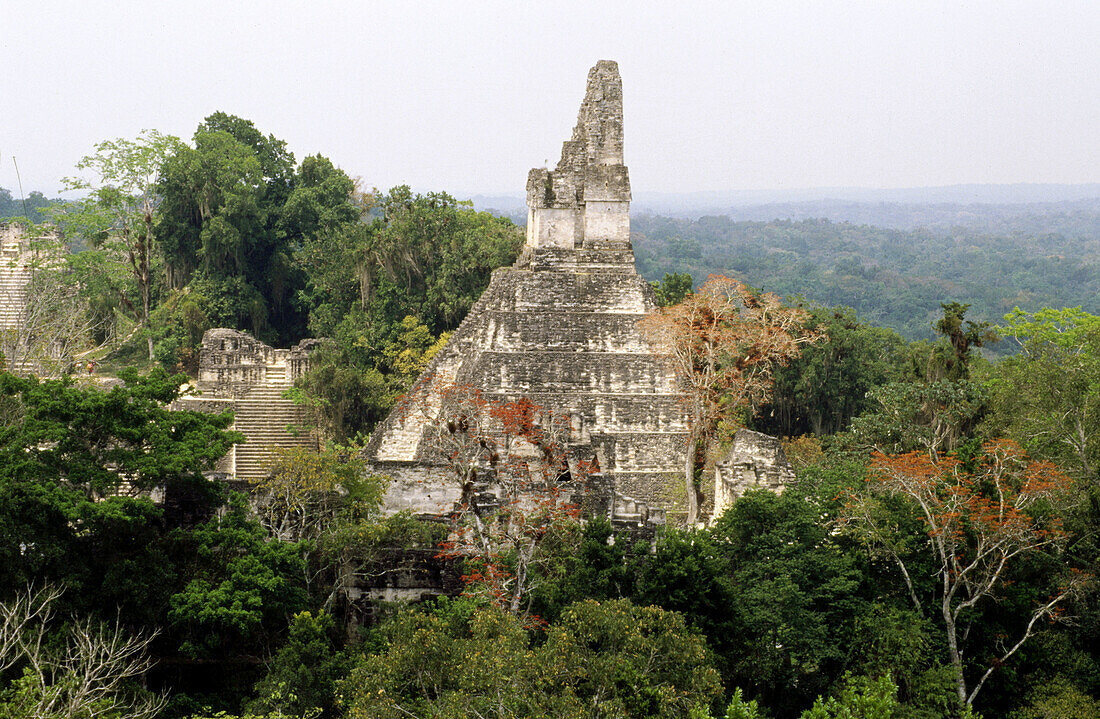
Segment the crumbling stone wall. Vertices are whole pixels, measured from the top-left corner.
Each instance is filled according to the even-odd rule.
[[[224,328],[218,328],[205,331],[202,341],[199,358],[198,384],[204,392],[221,397],[237,397],[254,385],[265,382],[268,364],[273,363],[275,358],[275,350],[245,332]]]
[[[797,477],[786,457],[779,440],[768,435],[742,428],[735,435],[729,454],[715,465],[714,504],[712,517],[715,521],[731,505],[749,489],[762,488],[781,493],[785,487],[792,485]]]
[[[623,161],[623,114],[621,81],[616,62],[600,61],[589,73],[586,92],[571,139],[563,143],[561,158],[553,172],[544,168],[530,170],[527,183],[528,212],[527,245],[532,248],[547,247],[575,249],[583,246],[588,239],[629,242],[629,202],[631,198],[628,173]]]
[[[315,339],[311,338],[303,340],[288,351],[287,356],[287,379],[292,383],[308,371],[310,364],[310,354],[323,345],[332,341],[326,338]]]

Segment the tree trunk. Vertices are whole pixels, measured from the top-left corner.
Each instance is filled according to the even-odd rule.
[[[958,648],[955,621],[951,611],[949,594],[945,594],[942,607],[942,613],[944,618],[951,662],[955,672],[956,686],[960,708],[965,708],[967,703],[967,691],[961,656]]]

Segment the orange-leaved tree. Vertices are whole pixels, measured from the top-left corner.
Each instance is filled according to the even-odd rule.
[[[528,613],[532,591],[538,584],[555,547],[575,531],[580,510],[577,502],[593,469],[590,462],[572,458],[569,445],[573,433],[569,417],[543,409],[528,399],[500,400],[488,398],[478,390],[463,385],[439,383],[429,398],[435,420],[428,426],[427,455],[449,480],[457,482],[461,492],[450,535],[441,555],[465,561],[467,592],[485,592],[494,604],[514,613]]]
[[[985,442],[979,455],[968,463],[947,455],[934,459],[922,451],[898,455],[874,454],[868,474],[868,491],[850,496],[840,522],[875,548],[880,548],[898,566],[916,610],[934,619],[938,612],[942,621],[960,706],[971,705],[992,672],[1012,657],[1035,632],[1041,619],[1059,619],[1062,605],[1086,583],[1088,576],[1069,568],[1057,586],[1022,618],[1016,637],[1002,639],[983,658],[968,657],[964,646],[969,632],[962,628],[975,618],[974,608],[980,601],[997,599],[1009,583],[1008,575],[1018,558],[1033,552],[1058,552],[1066,537],[1053,508],[1070,487],[1073,480],[1049,462],[1031,461],[1016,443],[1006,440]],[[877,502],[880,497],[901,498],[924,523],[926,538],[923,548],[915,550],[892,516]],[[916,566],[931,567],[934,581],[930,586],[914,573]]]
[[[809,313],[799,308],[785,306],[777,295],[755,291],[736,279],[712,275],[703,286],[676,305],[659,309],[642,320],[642,329],[672,361],[688,399],[689,443],[684,470],[687,492],[687,522],[694,525],[698,517],[699,494],[696,482],[697,473],[717,439],[716,432],[720,422],[734,420],[744,410],[757,406],[767,398],[772,387],[774,370],[799,355],[802,346],[825,338],[820,331],[808,329]]]

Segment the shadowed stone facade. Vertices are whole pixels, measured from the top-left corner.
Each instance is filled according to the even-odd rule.
[[[572,137],[565,142],[557,168],[531,170],[527,185],[529,216],[526,245],[514,266],[496,270],[486,291],[410,391],[410,397],[428,398],[413,411],[396,411],[379,426],[364,452],[376,470],[394,477],[386,502],[388,512],[406,508],[422,514],[449,514],[461,495],[456,481],[432,463],[427,437],[440,409],[431,399],[447,383],[476,388],[488,399],[503,401],[526,397],[542,407],[570,416],[573,426],[573,458],[598,461],[606,494],[595,503],[622,524],[664,521],[663,509],[681,510],[687,432],[686,415],[673,370],[654,351],[637,326],[640,319],[656,307],[651,288],[636,272],[629,234],[630,181],[623,160],[622,89],[616,63],[601,60],[589,73],[586,93]]]

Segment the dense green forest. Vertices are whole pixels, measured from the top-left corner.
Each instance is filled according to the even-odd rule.
[[[1044,307],[1080,307],[1091,312],[1100,312],[1100,244],[1100,211],[1021,216],[1003,220],[999,232],[964,227],[908,230],[817,220],[735,221],[725,216],[709,216],[692,220],[638,215],[631,220],[639,271],[648,278],[658,279],[666,273],[687,272],[700,284],[710,273],[731,275],[783,296],[798,296],[825,306],[843,305],[854,308],[865,321],[894,329],[909,339],[932,338],[931,326],[943,301],[970,303],[972,315],[996,323],[1016,306],[1031,312]]]
[[[372,189],[319,154],[297,161],[284,144],[242,118],[215,112],[185,141],[156,133],[103,143],[77,165],[83,200],[46,203],[47,232],[25,227],[41,256],[30,301],[42,323],[4,345],[5,363],[42,374],[0,372],[0,717],[210,718],[529,717],[1076,718],[1100,715],[1100,320],[1094,268],[1099,220],[1087,213],[1048,233],[1041,223],[995,235],[969,230],[895,230],[820,221],[636,218],[638,268],[653,279],[663,318],[706,305],[705,275],[726,272],[768,292],[805,297],[805,308],[778,306],[779,300],[748,287],[712,335],[688,336],[721,384],[696,383],[714,409],[700,435],[697,489],[705,503],[711,488],[703,477],[741,425],[780,436],[799,479],[781,494],[752,490],[707,526],[674,521],[654,534],[633,532],[554,501],[525,517],[502,505],[487,524],[521,528],[504,542],[463,543],[475,519],[468,508],[441,522],[379,511],[387,479],[369,474],[357,451],[487,285],[492,269],[514,262],[523,234],[512,222],[440,193]],[[216,325],[240,328],[283,347],[310,336],[331,338],[293,393],[312,409],[324,448],[276,452],[270,477],[245,496],[210,476],[214,463],[240,436],[229,430],[232,416],[166,410],[194,368],[201,332]],[[448,596],[412,604],[363,603],[355,584],[408,557],[427,557],[454,590]],[[560,461],[524,402],[503,407],[518,433]],[[87,357],[118,378],[108,386],[67,372]],[[806,340],[781,351],[757,351],[776,337]],[[46,341],[68,353],[26,351]]]

